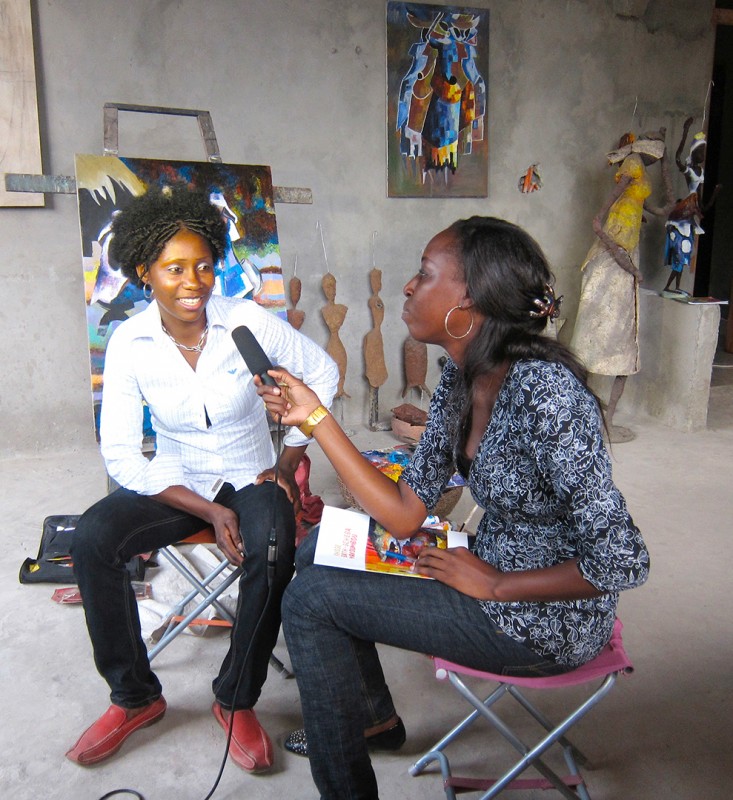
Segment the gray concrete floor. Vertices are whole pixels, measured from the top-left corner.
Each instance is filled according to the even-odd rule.
[[[708,430],[684,435],[632,414],[618,415],[617,421],[634,429],[636,439],[613,447],[615,477],[652,552],[652,575],[647,585],[623,595],[619,613],[625,625],[625,643],[636,668],[575,730],[575,738],[596,764],[587,778],[593,800],[652,798],[726,800],[731,797],[733,608],[731,597],[731,460],[733,453],[733,370],[714,368]],[[1,797],[94,800],[117,788],[134,788],[148,800],[205,798],[215,778],[223,753],[224,735],[210,714],[210,682],[226,649],[225,636],[179,637],[155,662],[170,707],[161,723],[137,733],[110,761],[86,770],[68,762],[63,755],[79,735],[107,706],[107,691],[92,664],[81,608],[52,603],[52,585],[21,586],[16,577],[23,558],[36,553],[43,519],[50,514],[77,513],[105,492],[104,472],[96,450],[0,461],[6,551],[0,583],[1,674],[3,691],[0,774]],[[439,775],[408,776],[411,762],[457,719],[463,709],[450,688],[434,680],[428,658],[384,647],[385,672],[408,730],[408,742],[400,753],[374,756],[382,800],[443,797]],[[276,742],[276,766],[269,775],[251,776],[228,763],[215,798],[316,798],[306,760],[288,754],[279,746],[285,734],[300,723],[297,686],[271,670],[258,709],[260,719]],[[478,730],[455,749],[454,765],[469,772],[483,762],[501,768],[510,754],[496,735],[478,736]],[[332,504],[343,505],[333,473],[315,445],[312,489]],[[393,445],[392,435],[359,430],[353,437],[359,448]],[[464,496],[451,517],[459,522],[470,512],[471,500]],[[545,697],[550,713],[563,707],[568,696]],[[526,800],[558,794],[513,792]],[[287,652],[282,641],[275,652],[287,663]],[[723,356],[717,361],[733,365],[733,356]]]

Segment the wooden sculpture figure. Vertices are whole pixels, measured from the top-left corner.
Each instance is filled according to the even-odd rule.
[[[665,264],[670,267],[670,274],[663,291],[667,291],[674,280],[676,291],[680,291],[681,278],[685,267],[691,267],[696,239],[698,235],[704,233],[701,223],[704,214],[714,203],[721,186],[717,185],[707,203],[703,204],[704,166],[706,154],[706,138],[703,132],[694,135],[686,161],[682,162],[682,153],[693,118],[689,117],[685,120],[682,137],[675,156],[676,165],[685,178],[689,195],[678,200],[670,212],[666,225]]]
[[[644,210],[666,216],[670,208],[657,208],[644,204],[653,189],[645,167],[661,158],[666,184],[669,178],[664,169],[664,128],[657,133],[635,136],[627,133],[619,142],[619,149],[608,155],[609,165],[619,164],[615,177],[616,185],[593,223],[597,239],[591,248],[581,269],[583,273],[580,299],[571,345],[590,373],[615,377],[606,412],[606,418],[612,441],[626,441],[633,437],[632,432],[622,428],[613,429],[612,422],[617,403],[625,387],[627,376],[639,371],[639,349],[638,345],[639,317],[638,288],[641,278],[638,266],[638,247]]]
[[[336,289],[336,278],[329,272],[322,277],[322,287],[327,303],[321,310],[321,314],[330,332],[330,336],[326,348],[327,353],[332,357],[338,366],[339,374],[338,387],[334,398],[351,397],[344,391],[344,386],[347,363],[347,352],[338,334],[349,308],[345,305],[335,303]]]
[[[402,393],[403,399],[411,389],[418,389],[426,393],[429,398],[431,394],[426,384],[427,368],[427,345],[423,342],[419,342],[409,335],[405,340],[403,348],[405,379],[405,387]]]
[[[290,279],[289,286],[289,293],[292,307],[286,311],[288,322],[295,328],[299,330],[303,324],[305,317],[305,313],[301,310],[297,309],[297,305],[301,297],[301,291],[302,285],[300,279],[295,275]]]
[[[384,317],[384,305],[379,294],[382,287],[381,271],[377,269],[372,269],[369,274],[370,283],[372,294],[367,302],[372,315],[373,326],[364,339],[365,376],[372,388],[378,388],[386,382],[388,375],[385,363],[384,348],[381,327]]]

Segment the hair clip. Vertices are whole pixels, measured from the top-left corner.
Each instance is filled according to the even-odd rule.
[[[564,296],[556,297],[552,286],[546,283],[544,295],[540,298],[535,298],[532,303],[538,310],[530,310],[529,315],[534,318],[547,318],[554,320],[559,316],[560,308]]]

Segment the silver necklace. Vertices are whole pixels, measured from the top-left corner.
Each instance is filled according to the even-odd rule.
[[[209,327],[208,320],[198,343],[194,346],[187,346],[177,341],[167,329],[163,322],[161,322],[161,327],[166,334],[177,347],[188,352],[195,352],[199,353],[203,351],[205,345]]]

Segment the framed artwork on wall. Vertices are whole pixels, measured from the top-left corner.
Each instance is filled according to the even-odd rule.
[[[441,6],[389,0],[387,4],[387,181],[389,197],[486,197],[488,193],[488,104],[489,10],[459,6]]]
[[[217,266],[215,294],[253,299],[277,315],[286,318],[286,308],[270,168],[266,166],[232,165],[208,162],[190,162],[108,156],[76,155],[76,176],[81,232],[85,295],[95,425],[98,437],[104,362],[107,344],[117,326],[146,307],[151,300],[145,298],[141,289],[130,284],[109,257],[110,227],[115,214],[150,186],[163,186],[181,183],[206,191],[212,203],[218,207],[228,225],[229,241],[225,257]],[[152,434],[146,413],[144,435],[148,439]]]

